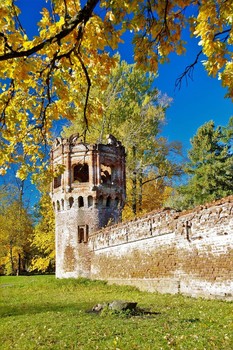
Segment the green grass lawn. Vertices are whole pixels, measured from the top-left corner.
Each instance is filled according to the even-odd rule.
[[[28,277],[0,277],[0,349],[29,349],[83,349],[118,350],[147,349],[155,350],[166,349],[233,350],[233,304],[229,302],[187,298],[179,295],[173,296],[142,292],[130,287],[109,286],[102,282],[81,279],[77,280],[56,280],[54,276],[32,276]],[[109,313],[97,314],[86,312],[98,303],[109,302],[116,299],[134,301],[142,308],[149,308],[155,314],[130,316],[123,313],[118,315]]]

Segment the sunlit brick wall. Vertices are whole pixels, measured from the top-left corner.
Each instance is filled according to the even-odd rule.
[[[218,298],[233,300],[233,196],[205,206],[201,206],[190,212],[177,212],[168,210],[152,213],[140,219],[123,224],[114,226],[100,231],[90,238],[88,245],[92,253],[91,268],[91,278],[104,279],[114,283],[137,285],[141,290],[158,291],[164,293],[180,293],[193,296],[201,296],[211,298]]]

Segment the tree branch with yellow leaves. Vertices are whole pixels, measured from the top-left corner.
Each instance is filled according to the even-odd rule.
[[[88,0],[87,3],[75,16],[68,20],[66,20],[60,31],[56,34],[47,38],[43,41],[29,49],[26,50],[20,49],[16,52],[9,44],[6,35],[0,31],[0,35],[4,38],[6,50],[5,54],[0,54],[0,61],[3,61],[15,58],[24,57],[28,57],[34,54],[39,52],[41,50],[47,45],[58,43],[74,30],[80,23],[85,25],[90,18],[94,9],[100,0]]]
[[[232,48],[233,36],[232,21],[233,5],[232,1],[212,0],[199,1],[179,0],[87,0],[83,7],[80,1],[66,0],[50,0],[51,8],[47,2],[41,13],[41,18],[38,24],[38,35],[29,40],[20,16],[20,4],[12,0],[4,0],[0,5],[0,113],[1,139],[0,173],[4,174],[12,162],[18,162],[22,157],[17,156],[17,145],[22,143],[22,149],[27,155],[28,164],[24,164],[23,177],[30,170],[40,171],[41,159],[34,154],[41,154],[39,145],[52,142],[52,127],[57,120],[64,118],[72,120],[82,113],[83,117],[82,124],[84,135],[88,132],[88,126],[102,117],[99,101],[89,97],[91,88],[96,86],[104,91],[106,87],[106,80],[115,64],[115,58],[110,54],[112,50],[116,50],[122,41],[122,35],[129,30],[132,34],[135,53],[134,57],[138,68],[157,73],[158,64],[168,61],[171,53],[184,54],[186,45],[183,39],[183,31],[189,28],[191,36],[199,38],[202,53],[206,58],[204,66],[208,73],[222,80],[222,85],[228,89],[228,97],[233,98],[233,78]],[[188,66],[180,78],[192,75],[192,71],[199,60],[199,53],[195,62]],[[15,82],[13,91],[11,82]]]

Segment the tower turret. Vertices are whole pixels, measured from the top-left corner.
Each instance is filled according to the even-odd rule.
[[[121,221],[121,213],[124,205],[126,192],[125,185],[125,149],[112,135],[108,135],[108,144],[95,144],[91,145],[81,142],[77,133],[68,139],[58,138],[54,142],[51,153],[51,162],[54,169],[58,166],[63,166],[65,170],[62,175],[57,176],[53,181],[51,192],[55,214],[56,240],[56,277],[74,277],[83,276],[88,277],[90,269],[90,259],[88,247],[88,238],[97,230],[109,224],[117,223]]]

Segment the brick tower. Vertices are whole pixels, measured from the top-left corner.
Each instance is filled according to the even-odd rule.
[[[54,169],[59,165],[64,166],[65,170],[63,174],[53,179],[51,194],[55,211],[56,251],[56,275],[58,278],[69,277],[77,277],[81,276],[88,277],[90,272],[90,260],[91,258],[88,246],[88,238],[97,230],[107,225],[117,223],[121,221],[121,214],[125,199],[125,148],[112,135],[108,135],[108,144],[95,144],[91,145],[81,142],[78,135],[72,135],[69,139],[57,138],[54,143],[51,153],[51,162]]]

